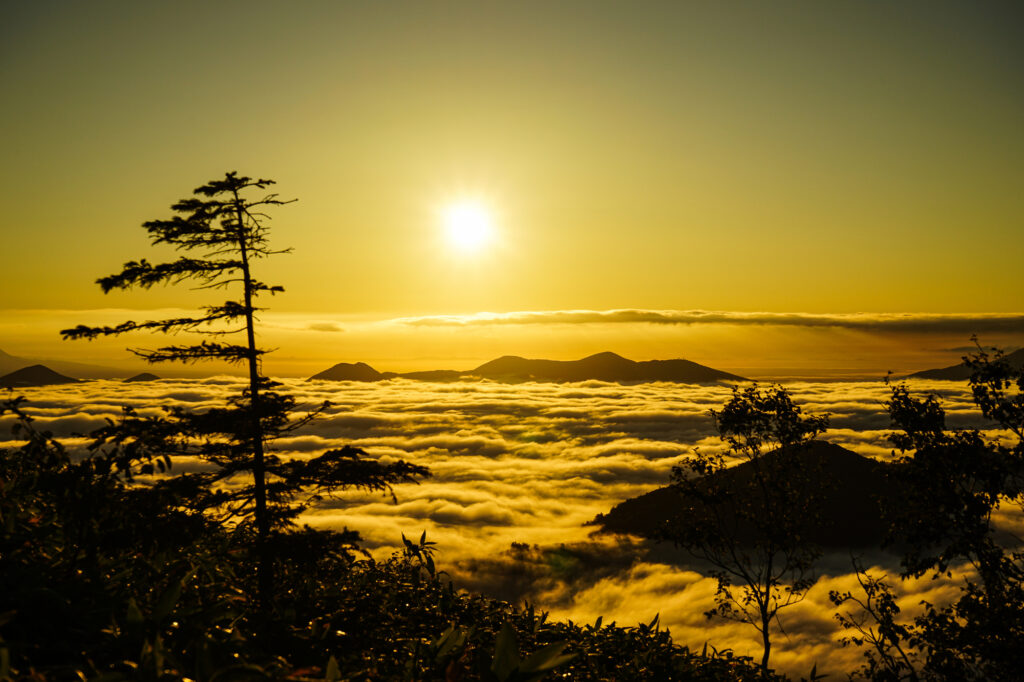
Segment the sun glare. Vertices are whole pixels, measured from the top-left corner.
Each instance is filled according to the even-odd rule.
[[[481,204],[474,202],[467,201],[453,204],[445,208],[443,212],[443,223],[448,241],[459,250],[465,252],[473,252],[479,250],[493,237],[493,222],[490,212]]]

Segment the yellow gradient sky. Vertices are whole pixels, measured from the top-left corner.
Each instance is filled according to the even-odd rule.
[[[65,321],[98,322],[99,309],[155,309],[199,305],[210,297],[178,288],[104,295],[92,282],[130,259],[162,256],[148,247],[141,221],[168,216],[168,205],[228,169],[276,179],[281,193],[300,201],[276,212],[274,243],[295,251],[266,264],[260,278],[287,287],[272,309],[293,322],[292,334],[276,336],[282,357],[347,361],[374,359],[392,369],[446,366],[507,352],[562,357],[608,348],[638,357],[694,356],[704,348],[729,367],[795,367],[824,347],[848,367],[886,367],[885,353],[945,353],[975,332],[1009,346],[1024,339],[1019,315],[995,330],[985,324],[889,334],[832,327],[666,324],[598,319],[555,325],[473,324],[453,332],[405,324],[381,333],[382,321],[410,317],[575,310],[708,311],[833,314],[1009,314],[1024,311],[1024,49],[1018,35],[1024,15],[1014,2],[194,2],[101,2],[8,2],[0,7],[0,206],[0,348],[14,353],[110,360],[115,346],[60,344],[55,333]],[[447,242],[439,216],[456,200],[479,201],[494,217],[494,238],[470,253]],[[280,371],[302,373],[304,366],[281,359]]]

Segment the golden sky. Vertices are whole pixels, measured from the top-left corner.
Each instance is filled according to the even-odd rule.
[[[1024,51],[1019,40],[1022,12],[1012,3],[928,2],[408,2],[352,3],[207,2],[123,3],[6,3],[0,23],[1,154],[0,159],[0,306],[9,320],[0,348],[25,353],[51,331],[45,311],[88,311],[185,307],[211,302],[208,296],[176,288],[103,295],[93,282],[132,258],[161,258],[147,244],[141,221],[169,216],[168,205],[227,170],[276,179],[282,196],[300,199],[275,213],[273,244],[295,250],[266,263],[260,277],[288,289],[270,303],[276,313],[347,329],[348,336],[315,330],[293,336],[281,353],[352,361],[370,358],[408,365],[446,354],[444,341],[414,347],[436,331],[357,341],[359,325],[406,317],[553,311],[663,310],[833,314],[1019,313],[1024,279]],[[603,332],[643,357],[693,356],[686,335],[669,338],[645,325],[608,329],[591,325],[545,331],[481,325],[462,330],[451,357],[468,360],[514,351],[493,340],[519,339],[537,355],[570,356],[590,349]],[[472,251],[457,249],[445,236],[441,216],[454,202],[469,200],[483,206],[493,222],[493,237]],[[915,339],[907,347],[941,350],[950,342]],[[767,343],[759,338],[742,347],[748,354]]]

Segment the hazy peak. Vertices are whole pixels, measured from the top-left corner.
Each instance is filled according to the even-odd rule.
[[[361,362],[356,363],[339,363],[324,371],[313,376],[308,380],[358,381],[377,381],[387,378],[368,364]]]
[[[59,374],[46,366],[37,364],[20,369],[0,377],[0,387],[9,388],[40,386],[56,384],[75,383],[80,380]]]
[[[159,380],[160,377],[151,373],[143,372],[144,373],[137,374],[124,380],[125,383],[132,382],[145,382]]]

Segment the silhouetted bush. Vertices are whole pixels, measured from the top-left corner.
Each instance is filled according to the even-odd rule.
[[[890,439],[902,453],[892,474],[903,495],[900,503],[886,510],[892,523],[891,543],[904,549],[901,578],[929,576],[936,580],[949,580],[953,570],[970,569],[960,579],[960,596],[948,606],[923,602],[924,612],[909,622],[903,621],[888,583],[857,569],[864,595],[830,594],[834,604],[860,607],[838,616],[856,644],[868,644],[867,662],[859,675],[878,680],[1019,680],[1024,669],[1024,561],[1019,538],[999,538],[992,518],[999,506],[1024,508],[1024,369],[1010,364],[998,350],[993,356],[980,348],[964,360],[972,372],[969,383],[976,405],[993,426],[1003,430],[1009,437],[991,440],[975,429],[947,429],[944,409],[936,396],[915,397],[905,383],[893,386],[888,407],[896,433]]]
[[[815,581],[814,564],[821,551],[807,536],[808,522],[818,516],[823,501],[814,497],[810,480],[821,476],[800,453],[829,424],[826,416],[805,417],[782,386],[773,386],[763,391],[755,384],[744,388],[734,388],[731,398],[721,409],[710,413],[732,456],[744,464],[750,483],[740,487],[724,472],[736,472],[721,454],[708,454],[695,449],[672,470],[673,487],[679,492],[681,507],[676,519],[665,524],[662,536],[710,564],[709,574],[717,580],[714,608],[705,614],[752,625],[762,637],[762,668],[768,670],[772,628],[781,629],[778,612],[801,601]]]

